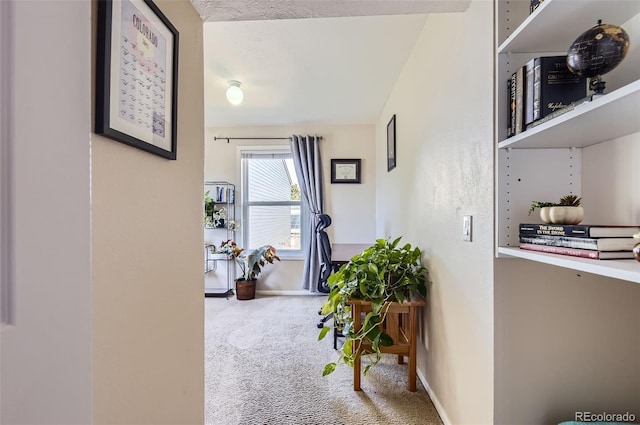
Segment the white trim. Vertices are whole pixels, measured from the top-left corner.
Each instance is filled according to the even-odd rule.
[[[275,296],[319,296],[317,297],[323,296],[325,297],[329,294],[323,293],[318,293],[310,292],[307,290],[299,290],[294,291],[288,290],[256,290],[256,295]]]
[[[12,39],[14,35],[13,24],[13,1],[0,1],[0,324],[15,324],[15,287],[13,258],[14,254],[13,192],[13,177],[12,162],[14,138],[12,125],[13,119],[12,113],[14,100],[12,66],[14,62],[13,57]]]
[[[263,153],[282,153],[283,148],[290,148],[289,142],[283,142],[282,144],[268,145],[247,145],[237,146],[237,151],[238,159],[241,158],[242,151],[252,150],[255,151],[266,151]]]
[[[278,249],[280,250],[277,251],[279,258],[283,261],[304,261],[305,259],[304,255],[303,253],[297,254],[293,254],[287,253],[287,251]]]
[[[453,425],[452,421],[448,417],[443,406],[439,401],[434,392],[429,385],[428,382],[422,372],[421,369],[417,368],[417,373],[418,377],[425,388],[444,425]]]

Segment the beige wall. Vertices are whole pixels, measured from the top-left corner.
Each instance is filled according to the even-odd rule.
[[[332,217],[332,225],[326,230],[332,242],[353,243],[364,243],[373,242],[375,230],[375,192],[376,178],[375,174],[374,125],[333,126],[324,125],[287,127],[283,126],[263,127],[250,127],[208,128],[206,132],[205,153],[205,181],[227,180],[240,186],[240,173],[237,155],[238,146],[288,144],[287,140],[233,140],[229,143],[222,140],[214,141],[214,137],[287,137],[293,134],[316,134],[324,137],[320,144],[325,187],[325,212]],[[301,278],[303,270],[303,261],[285,260],[280,263],[266,268],[258,283],[257,291],[276,293],[293,293],[301,291]],[[362,167],[361,184],[330,184],[330,164],[332,158],[360,158]],[[224,287],[224,265],[221,265],[220,273],[211,273],[207,275],[205,283],[208,287]],[[205,239],[215,244],[219,244],[219,239],[226,234],[216,230],[205,230]],[[236,217],[240,217],[240,205],[236,205]],[[241,235],[239,231],[235,238],[241,241]]]
[[[491,1],[473,1],[466,13],[430,15],[409,59],[376,125],[376,185],[377,237],[404,236],[405,241],[417,244],[424,252],[424,258],[433,282],[429,297],[429,305],[422,317],[422,341],[419,345],[418,369],[428,383],[431,395],[446,423],[459,424],[488,424],[493,422],[493,178],[492,10]],[[386,154],[386,125],[393,114],[397,114],[397,167],[387,173]],[[462,242],[462,215],[473,215],[473,242]]]
[[[93,419],[96,424],[198,424],[203,423],[204,389],[203,376],[204,322],[201,255],[202,249],[203,128],[203,65],[201,20],[187,0],[155,0],[158,6],[179,31],[178,132],[177,161],[171,161],[96,135],[92,136],[92,244],[93,332]]]

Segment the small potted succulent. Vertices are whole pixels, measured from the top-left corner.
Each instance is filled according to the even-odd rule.
[[[584,211],[581,205],[581,198],[575,195],[566,195],[559,200],[559,202],[533,201],[528,212],[530,216],[537,208],[540,209],[540,217],[543,222],[549,224],[563,224],[572,225],[579,224],[582,220],[584,215]]]
[[[255,298],[255,294],[257,279],[263,268],[267,263],[272,264],[276,261],[281,261],[277,255],[276,248],[270,245],[265,245],[259,248],[248,251],[237,246],[235,242],[231,240],[227,240],[221,244],[218,252],[224,252],[228,254],[230,258],[234,259],[239,266],[241,271],[241,276],[236,279],[236,298],[239,300],[247,300]]]

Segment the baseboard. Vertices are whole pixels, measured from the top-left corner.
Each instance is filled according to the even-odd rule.
[[[444,425],[452,425],[452,423],[449,419],[442,405],[429,385],[425,377],[420,369],[418,367],[417,372],[418,377],[425,388],[439,415]]]
[[[272,296],[272,295],[295,296],[328,296],[324,293],[317,293],[310,292],[306,290],[298,290],[294,291],[288,290],[256,290],[256,295],[267,295]]]

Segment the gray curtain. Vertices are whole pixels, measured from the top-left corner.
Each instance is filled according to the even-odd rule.
[[[316,233],[315,229],[319,219],[319,215],[323,213],[323,188],[322,167],[319,146],[319,136],[299,136],[293,135],[291,139],[291,149],[303,199],[309,210],[309,222],[306,230],[307,234],[306,243],[303,249],[305,253],[305,262],[301,288],[314,292],[319,292],[318,288],[320,269],[320,241]]]

